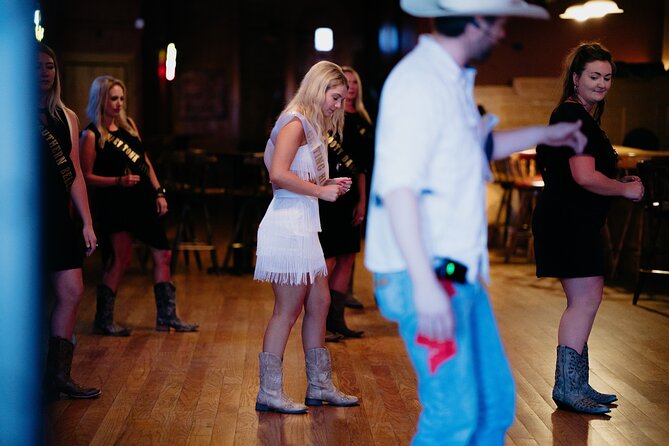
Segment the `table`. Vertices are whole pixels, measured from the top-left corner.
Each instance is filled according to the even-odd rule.
[[[619,145],[613,145],[613,147],[619,155],[618,166],[619,171],[625,175],[629,172],[636,170],[638,162],[649,160],[654,158],[669,157],[669,151],[655,151],[640,149]]]

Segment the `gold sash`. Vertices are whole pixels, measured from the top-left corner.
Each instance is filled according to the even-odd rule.
[[[44,125],[40,123],[40,133],[49,147],[50,151],[57,166],[66,189],[69,190],[73,183],[75,178],[75,175],[69,162],[63,151],[59,142],[56,138]]]
[[[136,168],[139,172],[144,174],[149,178],[149,168],[143,155],[141,155],[135,151],[126,143],[115,135],[108,133],[106,138],[112,145],[115,148],[127,158],[130,162],[132,167]]]
[[[301,121],[302,125],[313,164],[316,184],[323,185],[329,178],[327,153],[327,149],[324,143],[308,120],[300,113],[293,111],[285,113],[279,117],[272,131],[266,146],[264,156],[265,165],[269,170],[274,153],[274,143],[279,132],[286,124],[296,117]]]
[[[333,135],[331,131],[328,132],[327,144],[328,146],[336,156],[339,163],[344,166],[354,175],[359,173],[358,169],[354,161],[343,149],[338,135]]]

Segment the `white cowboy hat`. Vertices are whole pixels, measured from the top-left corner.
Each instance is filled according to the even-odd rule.
[[[522,0],[400,0],[401,8],[407,13],[419,17],[471,16],[511,16],[542,19],[546,19],[550,18],[549,13],[542,7],[535,5],[531,5]]]

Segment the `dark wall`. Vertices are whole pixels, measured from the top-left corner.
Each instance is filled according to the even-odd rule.
[[[221,151],[262,150],[270,128],[277,114],[297,87],[300,79],[314,62],[323,59],[354,66],[361,73],[367,106],[374,117],[381,87],[389,71],[404,53],[414,45],[418,34],[429,29],[429,21],[410,17],[400,11],[397,0],[365,0],[363,11],[360,0],[279,2],[267,0],[186,1],[168,0],[119,0],[111,4],[78,0],[41,0],[47,32],[45,42],[78,63],[95,53],[96,58],[121,54],[129,61],[129,89],[138,96],[130,99],[144,135],[167,144],[198,146]],[[553,18],[549,21],[512,19],[507,27],[507,40],[497,47],[489,61],[479,67],[478,84],[507,84],[516,76],[558,76],[563,55],[581,40],[598,39],[610,48],[616,60],[634,63],[660,62],[663,34],[664,0],[617,0],[624,13],[581,24],[556,18],[570,2],[555,0],[547,3]],[[167,82],[158,78],[158,51],[172,41],[178,48],[176,81]],[[384,55],[378,51],[378,28],[390,22],[399,29],[400,48],[396,54]],[[313,30],[321,25],[334,28],[335,47],[332,53],[318,53],[313,48]],[[140,16],[146,22],[143,30],[134,29],[134,22]],[[88,85],[69,85],[70,89],[87,89]],[[64,91],[65,98],[76,97],[72,91]],[[177,142],[168,138],[179,134]]]
[[[511,19],[507,27],[507,36],[504,42],[495,49],[491,58],[479,68],[478,84],[500,84],[509,83],[514,77],[525,76],[531,77],[556,76],[560,74],[562,60],[569,50],[582,41],[596,40],[607,46],[614,56],[614,60],[632,63],[660,62],[662,53],[664,9],[663,0],[616,0],[619,7],[625,11],[621,14],[613,14],[601,19],[595,19],[584,22],[559,19],[559,15],[570,2],[560,1],[550,2],[547,7],[552,17],[550,21],[518,19]]]

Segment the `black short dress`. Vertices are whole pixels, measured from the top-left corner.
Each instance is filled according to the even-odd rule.
[[[43,169],[42,195],[43,199],[42,237],[44,249],[44,264],[46,271],[55,272],[81,268],[85,254],[85,248],[81,222],[73,212],[70,195],[70,187],[77,175],[70,157],[72,149],[70,131],[64,111],[58,107],[56,111],[57,118],[50,116],[46,110],[42,111],[42,115],[45,119],[40,138]]]
[[[170,249],[165,230],[163,219],[158,215],[156,205],[156,194],[146,173],[139,169],[137,163],[133,163],[134,153],[143,159],[145,151],[141,140],[122,128],[109,133],[119,141],[125,143],[132,151],[120,150],[108,139],[101,149],[99,142],[101,134],[95,125],[90,124],[86,127],[95,134],[96,157],[93,168],[93,173],[100,176],[119,177],[130,173],[140,175],[140,182],[133,187],[112,186],[95,188],[89,192],[92,196],[92,211],[98,237],[107,244],[109,235],[120,232],[129,232],[135,239],[140,240],[151,247],[162,250]]]
[[[577,184],[573,179],[569,163],[570,157],[575,155],[570,147],[555,147],[537,145],[537,167],[543,178],[545,186],[540,195],[533,216],[532,226],[536,263],[536,276],[542,277],[568,278],[602,276],[605,272],[605,260],[602,239],[602,231],[610,205],[610,197],[596,194],[588,191]],[[606,135],[593,118],[580,104],[572,102],[564,102],[553,111],[549,123],[583,121],[581,131],[589,138],[583,154],[595,157],[595,169],[610,178],[615,178],[616,172],[617,155]]]
[[[340,255],[358,253],[361,248],[362,225],[353,225],[353,212],[360,200],[357,173],[368,173],[371,157],[373,153],[373,127],[360,115],[356,113],[346,113],[345,118],[343,142],[339,151],[330,144],[328,148],[329,178],[342,177],[351,177],[353,181],[350,191],[340,197],[334,202],[319,200],[319,212],[322,231],[319,235],[325,258],[330,258]],[[348,160],[353,160],[351,165]]]

